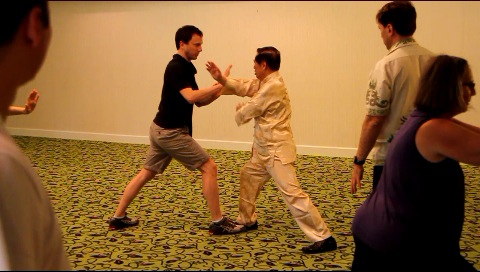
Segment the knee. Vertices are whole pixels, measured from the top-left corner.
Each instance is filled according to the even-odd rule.
[[[140,176],[142,180],[149,181],[155,177],[157,173],[151,170],[143,168],[140,172],[139,175]]]
[[[218,170],[216,164],[211,158],[205,162],[201,167],[201,171],[205,173],[212,173],[216,174]]]

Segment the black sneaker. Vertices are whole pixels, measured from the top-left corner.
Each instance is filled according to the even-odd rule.
[[[220,222],[216,223],[212,222],[209,227],[209,233],[213,235],[234,234],[240,233],[245,231],[246,230],[245,226],[241,225],[237,225],[234,221],[224,216],[222,220]]]
[[[337,248],[336,240],[331,235],[330,237],[324,240],[320,241],[318,241],[309,246],[303,247],[302,250],[303,252],[308,254],[321,253],[336,250]]]
[[[137,219],[133,219],[128,217],[126,213],[125,212],[125,216],[122,218],[116,218],[114,217],[110,218],[109,223],[109,229],[111,230],[115,230],[122,229],[128,227],[135,226],[139,224],[139,220]]]
[[[250,225],[245,225],[246,231],[255,230],[259,229],[258,228],[258,221],[255,221],[254,224]],[[240,225],[241,225],[241,224],[235,221],[235,224]]]

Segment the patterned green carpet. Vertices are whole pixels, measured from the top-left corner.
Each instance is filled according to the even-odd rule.
[[[304,190],[308,193],[331,229],[338,243],[338,250],[322,254],[309,255],[301,253],[301,247],[310,244],[296,224],[272,181],[266,185],[258,200],[259,230],[231,236],[212,236],[208,234],[209,215],[201,189],[201,176],[199,172],[190,172],[174,160],[163,175],[159,175],[145,186],[128,210],[130,216],[139,217],[141,221],[139,226],[122,231],[109,231],[106,221],[113,213],[126,184],[141,169],[148,145],[114,143],[16,136],[16,141],[29,157],[38,172],[53,203],[63,230],[66,248],[74,270],[302,270],[349,271],[353,256],[354,245],[350,230],[351,221],[357,209],[372,188],[368,181],[356,195],[349,193],[351,158],[341,158],[299,155],[296,164],[298,177]],[[480,234],[478,230],[480,199],[478,195],[480,182],[480,171],[478,167],[464,166],[467,190],[466,216],[461,243],[462,254],[479,269],[480,265]],[[218,165],[221,204],[224,213],[234,218],[237,214],[238,188],[238,172],[249,157],[249,152],[240,152],[220,150],[207,150]],[[366,163],[366,174],[370,177],[371,163]],[[428,251],[428,245],[418,244],[423,247]]]

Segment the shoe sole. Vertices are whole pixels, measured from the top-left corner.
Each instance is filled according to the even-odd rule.
[[[212,231],[209,231],[209,234],[212,235],[232,235],[242,233],[242,232],[246,232],[246,230],[241,230],[241,231],[230,233],[216,233]]]
[[[127,227],[109,227],[109,230],[120,230],[125,228]]]
[[[303,251],[303,248],[302,251],[303,253],[308,254],[315,254],[324,253],[332,251],[337,250],[337,248],[333,249],[332,249],[320,251],[315,251],[311,252],[313,251],[307,252]]]
[[[215,231],[213,230],[209,230],[209,234],[212,235],[229,235],[236,234],[244,232],[246,232],[246,229],[244,228],[236,232],[230,232],[232,233],[225,232],[215,233]]]
[[[109,226],[109,230],[119,230],[127,228],[132,227],[138,226],[138,224],[134,225],[132,225],[119,227],[113,226]]]

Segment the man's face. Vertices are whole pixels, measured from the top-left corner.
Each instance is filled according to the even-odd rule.
[[[387,50],[389,50],[390,49],[392,45],[390,31],[391,26],[389,23],[388,25],[384,27],[381,23],[376,23],[378,24],[378,28],[380,31],[381,37],[385,46],[386,46]]]
[[[186,57],[191,61],[192,60],[196,60],[198,56],[202,50],[203,39],[200,35],[194,34],[191,40],[186,44],[182,42],[181,43],[182,48],[185,53]]]
[[[264,62],[259,64],[254,59],[254,67],[253,65],[255,75],[259,80],[263,80],[265,77],[265,64]]]

